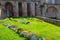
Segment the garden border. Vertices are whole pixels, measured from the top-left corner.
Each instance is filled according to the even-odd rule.
[[[60,26],[60,20],[53,19],[44,17],[37,16],[35,17],[46,22],[56,25]]]

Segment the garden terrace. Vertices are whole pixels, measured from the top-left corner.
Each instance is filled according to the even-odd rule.
[[[43,17],[36,17],[39,19],[49,23],[54,24],[58,26],[60,26],[60,19],[54,19]]]
[[[0,40],[24,40],[26,38],[18,37],[20,36],[11,30],[7,28],[1,24],[0,25]]]
[[[5,40],[8,40],[11,39],[12,34],[14,36],[12,38],[13,40],[25,40],[24,38],[21,38],[21,37],[19,38],[19,35],[17,35],[15,32],[7,28],[7,27],[3,26],[3,24],[2,23],[7,23],[8,25],[15,25],[16,27],[18,27],[18,28],[23,28],[24,30],[29,30],[35,33],[40,33],[40,35],[42,35],[43,37],[51,39],[51,40],[60,40],[60,26],[58,26],[43,21],[37,18],[31,17],[30,18],[23,18],[22,16],[21,18],[7,18],[3,20],[0,20],[0,22],[1,24],[0,25],[1,27],[0,28],[1,28],[1,31],[2,33],[0,34],[2,38],[0,38],[1,40],[4,40],[5,39]],[[26,22],[30,22],[27,25]],[[5,33],[5,31],[7,32]],[[15,36],[16,34],[17,36]],[[16,39],[14,37],[16,37]],[[7,35],[4,34],[7,34]],[[6,28],[4,29],[4,28]],[[10,33],[12,33],[10,34]],[[2,36],[2,35],[4,35]],[[8,36],[8,35],[10,35]],[[8,38],[10,38],[8,39]],[[6,36],[6,37],[5,36]],[[21,39],[20,38],[21,38]]]

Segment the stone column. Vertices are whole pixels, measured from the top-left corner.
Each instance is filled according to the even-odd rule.
[[[31,2],[30,5],[31,16],[35,16],[35,3],[33,2]]]
[[[7,8],[7,17],[9,17],[9,10]]]
[[[40,9],[37,1],[35,4],[36,10],[35,8],[36,12],[35,14],[37,15],[35,16],[40,16],[41,14],[40,13]]]
[[[45,0],[40,0],[40,3],[42,6]]]
[[[60,9],[57,14],[57,18],[60,19]]]
[[[22,2],[22,16],[27,16],[27,3],[26,2]]]
[[[16,1],[14,6],[13,9],[14,13],[14,17],[19,17],[18,5],[18,1]]]
[[[2,12],[0,7],[0,9],[0,20],[1,18],[1,14]]]

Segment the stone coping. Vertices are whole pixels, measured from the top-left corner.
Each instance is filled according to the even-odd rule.
[[[60,20],[53,19],[44,17],[37,16],[35,17],[46,22],[53,24],[60,26]]]

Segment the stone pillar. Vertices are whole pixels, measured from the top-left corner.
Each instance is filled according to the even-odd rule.
[[[31,2],[30,5],[31,16],[35,16],[35,3],[33,2]]]
[[[40,13],[40,9],[37,1],[35,4],[36,9],[35,7],[36,13],[35,12],[36,16],[40,16],[41,14]]]
[[[42,6],[45,0],[40,0],[40,3]]]
[[[57,18],[60,19],[60,9],[57,14]]]
[[[19,17],[18,5],[18,1],[16,1],[14,6],[13,9],[14,13],[14,17]]]
[[[0,9],[0,20],[1,18],[1,14],[2,12],[0,7]]]
[[[27,16],[27,3],[26,2],[22,2],[22,16]]]
[[[9,10],[7,8],[7,17],[9,17]]]

